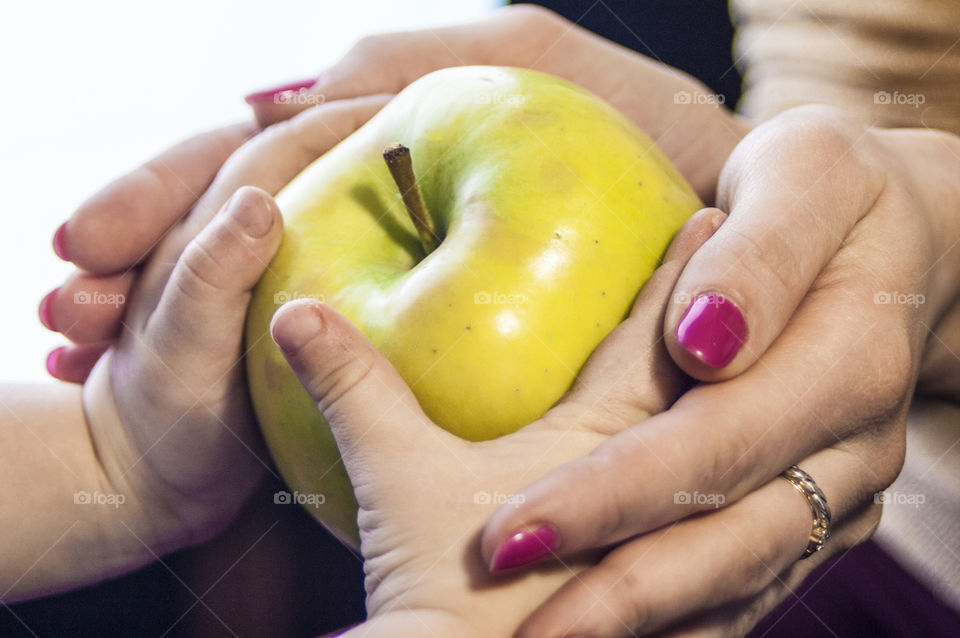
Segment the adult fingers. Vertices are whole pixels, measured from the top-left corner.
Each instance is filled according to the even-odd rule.
[[[721,499],[713,501],[715,510],[629,541],[604,557],[599,564],[573,578],[531,615],[519,636],[547,638],[569,635],[607,637],[646,634],[673,625],[687,617],[731,603],[754,598],[782,579],[780,575],[792,567],[808,572],[812,567],[849,546],[842,535],[834,534],[815,559],[797,562],[806,547],[813,523],[809,503],[785,480],[777,478],[726,509]],[[800,465],[815,478],[833,511],[835,529],[863,507],[864,470],[859,459],[842,451],[826,450],[804,460]],[[879,506],[871,506],[875,524],[879,519]]]
[[[57,230],[54,239],[54,249],[60,257],[73,262],[80,268],[96,274],[107,274],[126,270],[143,260],[172,224],[187,213],[212,181],[226,159],[255,132],[253,123],[241,123],[204,133],[177,144],[142,166],[112,182],[89,199]]]
[[[86,344],[114,339],[118,336],[125,303],[136,277],[136,272],[130,271],[119,274],[99,276],[76,271],[59,287],[47,294],[40,303],[38,312],[41,322],[49,329],[61,333],[75,343]]]
[[[803,582],[818,568],[831,559],[837,558],[839,563],[850,549],[867,541],[876,529],[880,520],[880,508],[869,504],[851,515],[846,522],[836,528],[832,538],[830,548],[796,564],[781,574],[757,595],[715,609],[711,611],[692,615],[691,619],[654,634],[658,638],[726,638],[730,636],[744,636],[784,601],[791,600],[790,605],[808,605],[797,592]],[[774,616],[773,621],[774,628],[779,619]],[[829,571],[819,578],[829,578]],[[824,623],[826,630],[831,628]]]
[[[47,356],[46,365],[47,370],[50,375],[62,381],[81,384],[85,382],[94,366],[102,355],[110,346],[113,342],[102,342],[97,344],[74,345],[62,346],[51,351]]]
[[[778,336],[821,271],[841,247],[855,224],[869,212],[885,186],[885,171],[863,159],[870,139],[867,128],[832,109],[814,107],[794,110],[759,126],[740,143],[729,159],[720,179],[718,204],[731,215],[720,231],[691,259],[677,283],[665,323],[667,347],[673,359],[689,374],[701,380],[714,381],[734,377],[756,362]]]
[[[899,470],[903,455],[902,435],[906,404],[915,376],[917,354],[904,327],[903,310],[873,303],[876,283],[884,284],[879,273],[894,270],[885,252],[876,249],[890,239],[865,222],[862,241],[849,247],[824,274],[824,288],[814,290],[800,306],[789,328],[765,356],[763,363],[724,383],[699,386],[687,392],[670,409],[609,438],[591,454],[557,468],[520,492],[519,506],[498,509],[483,531],[482,550],[490,562],[500,546],[524,530],[552,528],[552,552],[566,556],[586,548],[608,545],[707,508],[693,501],[677,506],[672,497],[679,492],[721,493],[729,504],[769,481],[784,469],[822,448],[859,437],[882,439],[886,444],[863,459],[877,491],[890,483]],[[900,234],[907,253],[911,251],[906,234]],[[869,276],[853,264],[862,264]]]
[[[323,72],[319,77],[253,93],[246,98],[261,125],[265,126],[287,119],[311,106],[341,99],[381,93],[396,93],[421,76],[441,68],[474,64],[508,64],[522,67],[525,60],[514,53],[520,43],[527,44],[551,25],[558,29],[563,20],[547,10],[531,7],[507,7],[491,14],[488,18],[472,23],[429,29],[372,35],[361,39],[335,64]],[[544,49],[538,49],[539,56]]]

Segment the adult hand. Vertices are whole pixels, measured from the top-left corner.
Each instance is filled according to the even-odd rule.
[[[689,76],[601,38],[544,9],[532,6],[506,7],[477,22],[444,28],[369,36],[362,40],[323,74],[308,92],[268,90],[248,98],[263,126],[274,124],[323,101],[329,106],[355,97],[396,93],[423,74],[445,67],[469,64],[505,65],[532,68],[564,77],[604,97],[649,133],[697,190],[703,201],[713,201],[719,171],[734,145],[746,133],[746,125],[720,104],[706,88]],[[82,381],[98,357],[118,333],[126,299],[138,276],[136,269],[155,245],[194,207],[228,155],[257,130],[251,125],[238,125],[190,139],[102,190],[87,202],[58,231],[54,243],[59,255],[74,262],[81,269],[41,302],[40,316],[47,327],[62,332],[77,345],[54,351],[47,363],[53,374],[63,380]],[[71,303],[77,291],[111,300],[111,304],[85,305]],[[364,122],[361,118],[354,120],[354,129]],[[353,130],[337,131],[342,138]]]
[[[746,132],[746,127],[705,85],[686,74],[598,36],[548,10],[533,4],[501,8],[479,21],[446,27],[372,35],[361,39],[341,60],[321,73],[310,88],[265,90],[247,97],[262,126],[281,121],[315,103],[378,93],[397,93],[423,75],[442,68],[466,65],[501,65],[534,69],[567,79],[603,97],[650,135],[690,182],[704,201],[713,202],[719,172],[730,151]]]
[[[273,195],[311,162],[358,128],[388,101],[389,96],[376,95],[315,107],[311,112],[253,137],[257,129],[251,124],[239,124],[196,136],[175,146],[139,168],[113,182],[84,203],[56,233],[53,246],[58,255],[79,267],[62,285],[43,297],[38,314],[46,327],[65,335],[74,344],[56,349],[48,356],[47,367],[53,377],[82,384],[103,352],[118,339],[132,290],[139,288],[148,260],[163,281],[188,240],[192,239],[237,188],[246,184],[259,185]]]
[[[268,465],[260,458],[262,445],[248,399],[243,365],[243,328],[251,290],[261,277],[280,242],[283,222],[270,194],[279,190],[305,167],[390,100],[386,95],[344,101],[311,110],[251,141],[234,154],[187,218],[170,231],[148,260],[127,303],[118,342],[96,367],[85,385],[84,403],[93,440],[106,472],[105,481],[117,492],[136,495],[148,514],[140,517],[145,535],[166,550],[207,539],[230,521]],[[210,210],[221,210],[210,223]],[[77,292],[69,289],[66,304]]]
[[[692,388],[666,412],[621,430],[589,455],[561,467],[517,493],[518,507],[500,507],[483,530],[482,550],[490,565],[516,535],[548,527],[557,538],[551,552],[561,558],[623,542],[596,566],[572,580],[529,619],[519,635],[543,638],[583,633],[593,636],[635,635],[670,628],[669,635],[744,633],[820,563],[869,536],[880,517],[873,496],[894,481],[903,461],[905,418],[922,365],[945,365],[946,358],[923,354],[927,342],[957,353],[957,330],[931,335],[931,326],[955,324],[960,228],[960,139],[934,131],[872,129],[828,107],[801,107],[759,126],[735,149],[722,174],[718,200],[730,219],[691,259],[676,285],[665,318],[665,342],[674,359],[692,376],[715,383]],[[833,511],[833,535],[821,552],[798,564],[813,523],[806,502],[778,475],[795,463],[814,476]],[[703,619],[683,629],[674,625],[693,614]],[[960,374],[952,359],[953,383]]]
[[[629,318],[608,337],[591,357],[572,394],[541,419],[513,434],[477,444],[459,438],[434,425],[420,408],[412,392],[393,367],[357,329],[333,309],[311,299],[287,303],[275,315],[271,329],[277,343],[332,428],[358,500],[361,547],[365,560],[368,617],[374,619],[391,614],[439,614],[448,620],[441,635],[511,636],[526,614],[574,573],[589,564],[590,556],[581,556],[563,565],[547,566],[505,582],[490,575],[480,557],[477,534],[501,495],[509,495],[530,476],[536,476],[568,460],[583,456],[607,438],[608,421],[599,406],[584,397],[617,396],[629,404],[632,414],[661,412],[680,391],[686,380],[668,358],[660,337],[664,303],[684,263],[725,217],[713,208],[698,212],[677,235],[660,267],[641,291]],[[424,635],[422,625],[408,635]]]

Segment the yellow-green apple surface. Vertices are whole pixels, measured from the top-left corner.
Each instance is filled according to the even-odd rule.
[[[677,230],[702,203],[648,136],[603,100],[563,80],[533,71],[494,67],[458,67],[432,73],[412,83],[367,124],[301,173],[277,197],[286,224],[282,246],[254,293],[247,322],[247,372],[255,410],[275,462],[291,488],[303,494],[324,494],[307,508],[342,540],[357,543],[356,502],[331,431],[268,335],[270,319],[280,304],[296,297],[317,297],[349,318],[394,365],[413,390],[426,413],[439,425],[468,440],[484,440],[510,433],[543,415],[569,388],[592,351],[625,316]],[[385,160],[384,150],[398,143],[408,147],[415,181],[436,240],[423,242]]]

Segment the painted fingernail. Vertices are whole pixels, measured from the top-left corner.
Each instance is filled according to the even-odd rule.
[[[53,300],[56,296],[60,289],[60,286],[47,294],[41,301],[39,305],[38,312],[41,323],[48,329],[52,331],[57,331],[53,324],[51,309],[51,305]]]
[[[65,248],[65,231],[67,224],[65,222],[58,228],[54,235],[52,244],[55,254],[61,259],[65,261],[69,261]]]
[[[58,375],[59,365],[61,357],[66,348],[64,345],[51,351],[48,355],[46,361],[46,368],[49,374],[55,378],[59,378]]]
[[[712,294],[704,294],[695,298],[684,314],[676,329],[676,337],[681,346],[707,365],[717,368],[722,368],[733,360],[745,341],[746,333],[746,324],[740,311],[733,302],[720,295]]]
[[[255,92],[248,95],[244,98],[245,102],[251,105],[276,102],[286,93],[291,93],[311,88],[317,81],[316,77],[310,78],[275,87]]]
[[[230,199],[226,205],[228,214],[241,224],[245,231],[252,237],[258,238],[265,236],[273,225],[272,203],[265,198],[262,193],[252,189],[246,189]]]
[[[557,547],[559,543],[559,536],[554,528],[549,525],[542,525],[532,532],[526,531],[517,532],[504,541],[494,554],[490,571],[499,572],[525,566],[537,561],[551,554]]]

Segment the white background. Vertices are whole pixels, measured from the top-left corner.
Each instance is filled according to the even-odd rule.
[[[125,0],[89,0],[51,3],[5,3],[0,16],[0,188],[3,225],[0,234],[0,381],[38,381],[48,379],[44,365],[47,352],[65,341],[41,326],[36,313],[39,300],[71,271],[55,257],[50,247],[53,232],[75,207],[100,186],[188,134],[249,117],[243,97],[247,92],[314,75],[348,49],[353,41],[366,33],[434,25],[481,16],[500,3],[495,0],[353,0],[346,2],[292,0],[279,2],[174,0],[158,3]]]

